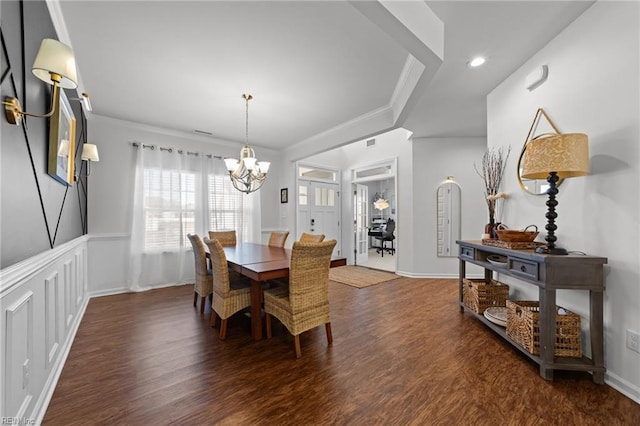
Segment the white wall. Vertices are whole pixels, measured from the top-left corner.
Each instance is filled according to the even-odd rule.
[[[89,179],[88,223],[91,239],[89,245],[91,255],[89,259],[90,294],[104,294],[125,290],[128,270],[133,183],[135,170],[135,150],[130,143],[134,141],[141,143],[181,149],[237,158],[242,144],[186,133],[151,127],[114,119],[93,115],[89,123],[89,141],[98,145],[101,162],[92,164]],[[272,150],[254,146],[258,158],[272,163],[267,180],[261,190],[262,227],[267,229],[278,228],[279,190],[279,172],[281,165],[278,155]]]
[[[336,149],[329,153],[321,154],[304,159],[316,163],[342,167],[342,188],[343,194],[351,194],[351,170],[385,160],[391,160],[397,157],[397,186],[398,190],[396,195],[398,208],[396,226],[397,268],[398,272],[411,271],[412,257],[410,249],[412,244],[411,225],[413,216],[411,190],[413,185],[411,176],[412,160],[412,145],[407,131],[403,129],[398,129],[376,136],[376,146],[368,149],[364,140],[352,143]],[[343,252],[347,257],[349,264],[353,264],[353,212],[351,196],[344,195],[342,199],[342,242]]]
[[[480,165],[482,157],[486,149],[486,138],[415,138],[413,141],[414,181],[418,183],[414,187],[414,205],[415,223],[413,231],[415,236],[412,249],[415,261],[414,275],[429,277],[458,277],[459,263],[457,257],[437,257],[437,212],[436,195],[437,187],[449,176],[453,176],[455,181],[460,185],[462,191],[461,216],[461,239],[476,240],[480,239],[488,219],[488,211],[484,200],[482,179],[475,172],[474,163]],[[480,271],[469,267],[469,273],[480,273]]]
[[[640,403],[640,355],[626,348],[625,329],[640,331],[640,225],[639,123],[640,115],[639,97],[640,87],[639,3],[634,2],[597,2],[488,96],[488,144],[493,147],[522,143],[537,109],[542,106],[561,132],[583,132],[589,136],[591,168],[589,176],[566,180],[559,188],[557,246],[607,257],[605,303],[605,351],[606,381]],[[515,176],[517,156],[512,156],[505,178],[505,190],[512,194],[504,221],[515,228],[533,223],[544,229],[546,196],[533,196],[520,191]],[[586,327],[589,310],[587,293],[560,292],[557,303],[580,314]],[[549,66],[549,78],[544,84],[530,93],[524,88],[526,74],[544,63]],[[534,287],[512,283],[517,297],[537,297]]]
[[[370,164],[394,158],[398,158],[397,185],[397,254],[397,273],[413,277],[458,277],[458,261],[456,257],[446,258],[436,256],[436,188],[443,180],[452,175],[462,188],[462,239],[480,239],[489,215],[483,197],[482,181],[473,168],[474,162],[480,163],[482,156],[486,149],[486,139],[482,137],[476,138],[408,138],[409,133],[402,128],[376,136],[376,148],[366,148],[365,139],[307,159],[315,163],[342,167],[343,172],[342,183],[344,193],[351,190],[351,170]],[[351,197],[343,197],[342,214],[342,223],[347,225],[342,228],[343,248],[350,264],[353,264],[353,215]],[[470,267],[468,273],[481,275],[482,270]]]

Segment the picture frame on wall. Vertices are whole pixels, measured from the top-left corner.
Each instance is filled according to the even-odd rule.
[[[280,202],[283,203],[288,203],[288,188],[282,188],[280,191]]]
[[[54,112],[49,120],[49,140],[48,163],[48,174],[56,180],[65,185],[70,186],[74,184],[75,166],[75,142],[76,120],[69,102],[64,90],[60,90],[58,98],[54,100]]]

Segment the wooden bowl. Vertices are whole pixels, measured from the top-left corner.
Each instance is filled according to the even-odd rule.
[[[537,226],[531,225],[522,230],[498,229],[496,232],[500,241],[515,242],[533,242],[538,235]],[[528,231],[526,230],[531,227],[535,227],[535,231]]]

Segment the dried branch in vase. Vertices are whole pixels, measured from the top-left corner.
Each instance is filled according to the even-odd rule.
[[[477,166],[474,162],[474,168],[477,174],[483,179],[485,186],[485,198],[489,212],[490,221],[494,220],[496,213],[496,201],[500,198],[505,198],[506,194],[498,196],[501,183],[505,169],[506,164],[512,147],[508,146],[505,151],[505,147],[493,148],[489,148],[484,154],[482,160],[482,171],[479,171]]]

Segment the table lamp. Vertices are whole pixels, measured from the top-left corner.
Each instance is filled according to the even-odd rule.
[[[567,250],[555,246],[556,238],[555,233],[556,229],[555,220],[557,216],[555,209],[558,204],[556,197],[558,193],[557,183],[560,178],[569,178],[588,175],[589,162],[588,141],[587,135],[580,133],[567,133],[565,134],[556,134],[541,138],[532,140],[527,144],[523,167],[522,177],[532,179],[546,179],[549,184],[549,188],[546,192],[548,196],[546,217],[548,221],[545,227],[547,234],[545,238],[547,245],[536,249],[537,253],[560,255],[567,255]]]

